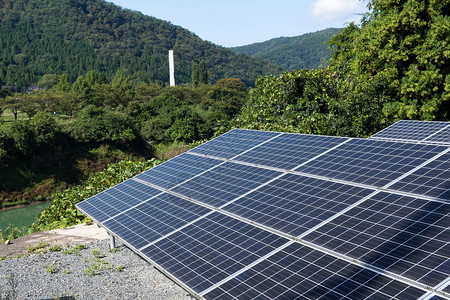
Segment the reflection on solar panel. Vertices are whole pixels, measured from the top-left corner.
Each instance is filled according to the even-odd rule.
[[[79,209],[88,213],[90,217],[98,222],[102,222],[107,219],[131,207],[143,202],[160,193],[160,191],[133,180],[128,180],[112,188],[105,191],[82,202],[77,205]]]
[[[281,174],[280,172],[248,166],[229,163],[224,164],[197,177],[173,189],[173,191],[182,195],[215,207],[219,207],[239,196],[255,188]]]
[[[383,187],[397,178],[425,162],[446,149],[444,146],[413,144],[409,144],[397,142],[357,139],[354,139],[297,169],[300,172],[332,178],[379,187]]]
[[[195,157],[186,154],[182,154],[173,159],[146,171],[136,177],[136,178],[160,187],[166,189],[171,188],[189,179],[193,176],[197,175],[221,163],[221,161],[202,157]]]
[[[283,134],[248,152],[242,154],[235,158],[236,160],[261,165],[290,170],[323,152],[348,140],[347,138],[319,136],[299,134]]]
[[[104,226],[109,230],[114,233],[136,249],[138,249],[184,225],[212,211],[203,207],[169,194],[164,193],[131,209],[104,222]]]
[[[450,122],[415,121],[402,120],[373,135],[370,139],[385,139],[403,141],[407,141],[431,143],[435,143],[447,145],[450,145]]]
[[[205,295],[206,299],[295,299],[416,299],[425,294],[424,291],[401,282],[387,277],[370,270],[357,266],[317,250],[294,243],[266,260],[244,272]]]
[[[411,143],[383,140],[393,131],[401,140],[414,136],[425,140],[433,137],[445,140],[446,123],[418,122],[420,128],[414,128],[415,122],[402,122],[370,139],[358,139],[240,130],[234,130],[112,188],[78,204],[78,208],[119,238],[127,245],[196,296],[205,299],[416,299],[450,299],[450,199],[450,150],[449,146],[417,142]]]
[[[433,135],[432,135],[423,141],[427,142],[434,142],[439,144],[450,145],[450,125],[445,128],[437,132]]]
[[[189,152],[229,159],[233,158],[233,157],[251,149],[252,148],[281,134],[279,133],[258,131],[254,131],[235,129],[204,144],[197,147]]]

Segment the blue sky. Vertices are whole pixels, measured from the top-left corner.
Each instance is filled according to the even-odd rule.
[[[263,41],[282,36],[288,37],[295,36],[331,27],[343,27],[347,22],[360,20],[360,14],[367,11],[366,5],[367,1],[353,0],[233,0],[222,1],[210,0],[166,0],[160,1],[122,0],[108,0],[124,8],[140,11],[146,15],[169,21],[173,24],[182,26],[204,39],[225,47],[240,46]]]

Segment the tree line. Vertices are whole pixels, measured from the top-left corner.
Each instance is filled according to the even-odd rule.
[[[449,121],[450,117],[450,18],[448,11],[449,1],[415,0],[402,1],[386,0],[369,1],[369,11],[364,17],[361,25],[350,24],[331,39],[330,45],[334,52],[328,67],[317,70],[299,70],[278,76],[269,76],[259,78],[242,113],[234,122],[234,126],[259,129],[287,131],[318,134],[366,137],[401,119]]]
[[[119,70],[110,81],[100,71],[89,71],[72,82],[68,75],[46,74],[39,83],[40,89],[32,93],[16,93],[3,91],[3,95],[0,99],[0,107],[4,115],[0,119],[0,167],[6,172],[0,172],[0,190],[7,191],[29,187],[49,179],[57,186],[75,183],[84,178],[92,171],[105,167],[107,163],[114,162],[128,157],[149,158],[153,157],[157,145],[186,144],[210,138],[221,128],[228,127],[230,122],[240,111],[248,96],[248,89],[240,79],[227,78],[219,80],[215,85],[205,84],[205,77],[194,86],[189,85],[170,87],[133,81],[123,70]],[[24,173],[28,175],[20,177]]]
[[[282,68],[266,60],[256,59],[243,55],[237,54],[230,50],[205,41],[187,30],[164,21],[122,8],[102,0],[15,0],[13,1],[0,1],[0,85],[16,86],[19,91],[38,82],[44,74],[67,74],[70,80],[74,81],[80,76],[91,70],[102,72],[108,78],[112,78],[119,68],[125,70],[133,80],[163,85],[169,81],[168,53],[170,49],[174,50],[175,62],[175,75],[178,83],[191,83],[192,64],[204,60],[209,67],[209,81],[215,83],[222,78],[241,78],[247,86],[252,85],[258,75],[269,74],[278,74],[282,72]]]

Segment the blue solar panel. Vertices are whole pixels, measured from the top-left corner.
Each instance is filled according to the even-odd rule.
[[[182,195],[215,207],[219,207],[281,174],[280,172],[244,165],[235,164],[228,162],[203,174],[173,189],[173,191]]]
[[[433,142],[446,145],[450,145],[450,122],[448,122],[449,124],[445,129],[441,130],[440,131],[424,140],[426,142]]]
[[[439,198],[445,200],[450,200],[450,153],[447,153],[438,158],[389,187],[391,189],[422,195]]]
[[[189,152],[229,159],[267,141],[280,134],[273,132],[255,131],[235,129],[193,149]]]
[[[311,248],[295,243],[278,252],[262,262],[249,269],[204,295],[204,299],[403,299],[407,300],[416,299],[425,294],[425,291],[410,286],[406,284],[389,278],[377,273],[352,264]]]
[[[297,169],[297,171],[321,176],[328,178],[333,178],[378,187],[382,187],[388,184],[395,179],[418,166],[447,148],[443,146],[414,144],[374,140],[354,139],[325,154]]]
[[[370,138],[380,138],[397,140],[414,141],[423,141],[425,140],[437,132],[447,127],[450,123],[448,122],[415,121],[409,120],[401,120],[396,123],[377,133]]]
[[[168,189],[187,180],[188,179],[222,163],[221,161],[213,159],[186,154],[182,154],[170,160],[140,174],[136,178],[158,186],[165,189]]]
[[[241,161],[266,166],[274,167],[282,169],[292,169],[312,158],[349,139],[346,138],[298,134],[283,134],[270,141],[250,151],[240,155],[233,160]]]
[[[433,287],[450,276],[450,262],[449,258],[450,250],[450,204],[436,202],[381,192],[306,236],[305,240],[380,268]]]
[[[353,186],[301,176],[291,174],[287,174],[282,177],[238,200],[224,207],[223,209],[250,220],[291,235],[296,236],[310,229],[373,192],[373,190],[365,189]]]
[[[379,139],[356,139],[242,130],[234,130],[77,205],[83,211],[198,297],[224,299],[234,298],[239,299],[416,299],[424,295],[427,299],[450,291],[445,281],[450,277],[450,208],[449,197],[450,170],[448,147],[435,144],[395,142]],[[446,138],[439,129],[426,138]],[[423,134],[426,130],[413,128],[411,136]]]
[[[156,243],[142,250],[143,255],[160,266],[187,285],[194,291],[199,293],[279,247],[289,240],[219,213],[214,213]]]
[[[210,212],[210,210],[201,206],[166,193],[158,196],[107,221],[103,224],[109,231],[121,237],[121,239],[136,249],[143,247],[180,227],[185,225]]]
[[[77,208],[81,210],[94,220],[101,222],[111,217],[116,215],[122,211],[139,204],[160,193],[160,191],[131,179],[130,179],[92,197],[78,204],[77,203]]]

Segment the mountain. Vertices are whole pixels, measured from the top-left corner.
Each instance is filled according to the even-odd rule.
[[[143,15],[139,12],[128,10],[102,0],[0,0],[0,84],[22,87],[34,84],[45,74],[58,74],[67,73],[72,81],[89,70],[103,71],[109,78],[113,76],[119,68],[146,82],[168,83],[168,50],[173,49],[175,54],[177,83],[187,83],[191,81],[191,67],[193,62],[206,61],[211,82],[216,82],[219,78],[232,77],[239,78],[249,85],[253,85],[256,77],[263,74],[277,74],[283,71],[281,67],[266,60],[252,58],[242,54],[237,54],[229,49],[205,41],[189,31],[166,21]]]
[[[298,69],[317,69],[324,61],[329,59],[331,52],[326,43],[336,34],[342,30],[337,28],[329,28],[327,29],[294,37],[282,37],[269,40],[264,42],[251,44],[249,45],[230,48],[235,52],[245,54],[254,57],[268,59],[280,65],[290,71]]]

